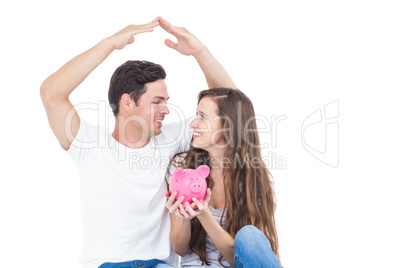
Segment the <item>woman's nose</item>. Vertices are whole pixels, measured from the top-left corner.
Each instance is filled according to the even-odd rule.
[[[198,120],[196,117],[195,120],[194,118],[190,124],[190,127],[193,128],[197,128],[198,124]]]

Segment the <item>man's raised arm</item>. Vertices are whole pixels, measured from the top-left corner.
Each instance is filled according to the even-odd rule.
[[[145,32],[151,32],[159,23],[159,17],[149,23],[142,25],[130,25],[113,35],[103,40],[93,47],[69,61],[58,70],[47,78],[42,84],[40,90],[41,97],[48,117],[48,120],[52,130],[62,146],[67,150],[70,146],[79,129],[80,124],[80,120],[73,106],[69,100],[69,96],[78,85],[80,85],[91,72],[100,64],[116,49],[123,49],[126,45],[134,43],[134,35]],[[68,115],[72,115],[71,118],[68,119]]]
[[[180,53],[184,55],[190,55],[194,56],[201,68],[204,74],[209,88],[220,87],[226,87],[236,89],[236,86],[229,75],[217,60],[213,56],[210,52],[207,47],[203,45],[200,41],[185,28],[179,27],[174,26],[163,18],[159,18],[160,25],[163,29],[177,38],[177,43],[175,43],[169,39],[165,40],[165,44],[169,47],[176,50]]]

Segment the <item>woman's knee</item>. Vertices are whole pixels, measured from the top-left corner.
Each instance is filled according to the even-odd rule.
[[[248,225],[241,228],[235,237],[234,250],[235,259],[239,264],[243,262],[245,267],[256,267],[254,266],[250,265],[254,263],[259,265],[264,264],[263,268],[264,267],[280,267],[279,261],[275,255],[272,251],[271,246],[267,238],[264,233],[254,226]],[[245,265],[246,263],[249,265]]]
[[[259,235],[260,230],[258,230],[255,226],[251,225],[247,225],[243,227],[236,233],[234,244],[235,242],[235,249],[237,245],[238,246],[242,247],[250,243],[251,240],[252,242],[254,238]]]
[[[243,227],[237,232],[237,233],[235,237],[235,241],[236,239],[239,240],[250,239],[250,237],[254,237],[255,235],[259,235],[263,233],[259,230],[259,229],[252,225],[247,225]]]
[[[235,250],[241,248],[243,249],[241,250],[250,250],[252,251],[258,248],[260,249],[266,247],[270,248],[271,247],[267,238],[266,237],[259,229],[252,225],[246,225],[239,230],[235,237],[234,246],[235,246]]]

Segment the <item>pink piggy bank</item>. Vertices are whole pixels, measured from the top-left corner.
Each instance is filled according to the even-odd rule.
[[[193,203],[192,198],[197,198],[203,205],[203,200],[206,194],[207,186],[206,179],[210,172],[210,168],[206,165],[201,165],[195,169],[187,169],[177,168],[174,172],[170,182],[169,190],[172,195],[176,190],[178,194],[176,198],[177,201],[183,195],[186,197],[182,203],[184,208],[186,203],[186,202]]]

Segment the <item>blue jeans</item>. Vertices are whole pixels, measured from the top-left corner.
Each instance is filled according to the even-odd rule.
[[[242,227],[235,237],[234,250],[234,257],[236,268],[255,268],[259,267],[268,268],[281,268],[280,264],[276,256],[273,252],[271,248],[268,240],[264,234],[258,229],[255,226],[249,225]]]
[[[143,260],[137,260],[124,262],[116,263],[110,263],[110,262],[102,264],[99,268],[163,268],[174,267],[172,266],[167,264],[163,261],[155,259],[151,259],[153,260],[141,261]]]

